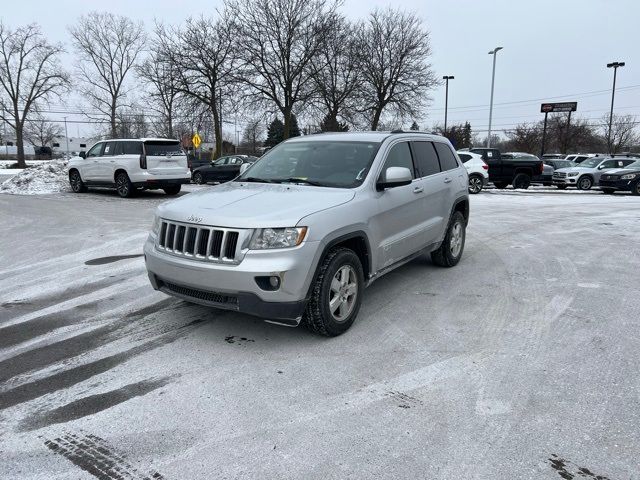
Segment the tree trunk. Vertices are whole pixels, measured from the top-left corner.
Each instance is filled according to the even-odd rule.
[[[283,140],[287,140],[288,139],[290,135],[291,115],[291,109],[286,107],[283,113],[284,115],[284,123]]]
[[[382,107],[376,107],[376,111],[375,109],[373,120],[372,118],[371,129],[372,131],[376,131],[378,127],[382,111]]]
[[[214,101],[214,104],[210,106],[213,116],[213,122],[215,138],[215,150],[214,154],[215,158],[219,158],[223,154],[222,150],[223,144],[223,140],[221,134],[220,116],[219,115],[218,106]]]
[[[24,154],[23,123],[16,120],[16,132],[17,154],[17,158],[18,168],[26,168],[25,153]]]
[[[115,101],[114,101],[111,106],[111,116],[110,120],[111,126],[111,138],[117,138],[117,132],[116,111],[116,106]]]

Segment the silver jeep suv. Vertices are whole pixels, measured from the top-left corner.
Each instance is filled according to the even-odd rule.
[[[424,253],[430,253],[434,263],[447,267],[455,266],[462,256],[469,213],[467,173],[447,139],[432,134],[396,132],[334,133],[298,137],[284,142],[268,152],[233,181],[184,196],[159,206],[144,251],[149,278],[154,288],[190,302],[257,315],[275,323],[296,327],[302,320],[312,331],[329,336],[339,335],[349,328],[357,316],[366,286],[386,273]]]

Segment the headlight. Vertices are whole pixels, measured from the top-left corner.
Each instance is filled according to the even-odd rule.
[[[566,175],[570,177],[574,177],[580,174],[579,173],[579,172],[571,172]]]
[[[307,227],[287,227],[285,228],[273,228],[257,229],[254,233],[250,245],[250,249],[268,249],[287,248],[294,247],[300,244],[304,239],[307,231]]]
[[[621,177],[622,180],[631,180],[637,177],[638,174],[626,174]]]
[[[160,228],[160,217],[156,215],[154,215],[154,217],[151,230],[152,233],[157,236],[159,232]]]

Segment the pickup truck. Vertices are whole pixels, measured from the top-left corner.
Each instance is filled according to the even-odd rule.
[[[499,150],[492,148],[472,148],[469,152],[479,154],[489,167],[489,181],[493,183],[496,188],[503,189],[510,185],[517,189],[527,189],[531,184],[533,177],[543,174],[543,161],[535,157],[503,158]]]

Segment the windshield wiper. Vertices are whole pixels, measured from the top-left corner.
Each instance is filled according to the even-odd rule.
[[[324,184],[319,182],[297,177],[288,177],[290,178],[278,179],[274,180],[275,182],[282,183],[296,183],[309,185],[314,186],[327,186]]]
[[[247,177],[245,178],[240,178],[235,181],[242,182],[265,183],[279,183],[273,180],[254,177]]]

